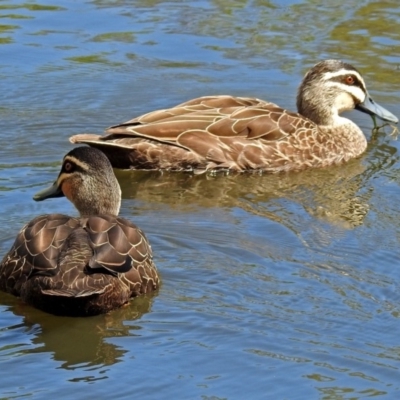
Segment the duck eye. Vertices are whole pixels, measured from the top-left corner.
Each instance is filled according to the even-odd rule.
[[[349,85],[353,85],[355,82],[355,80],[353,76],[350,75],[345,78],[345,82]]]
[[[71,172],[73,168],[73,164],[69,162],[66,162],[64,165],[64,170],[67,172]]]

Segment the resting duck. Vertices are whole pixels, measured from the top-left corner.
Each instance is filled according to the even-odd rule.
[[[200,173],[205,171],[222,169],[239,171],[256,170],[269,172],[294,171],[310,168],[317,168],[345,162],[362,154],[368,143],[361,129],[349,119],[339,116],[341,112],[355,108],[388,122],[397,123],[398,119],[391,113],[373,101],[368,93],[362,76],[352,65],[336,60],[326,60],[318,63],[306,74],[298,90],[297,101],[298,113],[290,112],[272,103],[254,98],[223,96],[209,96],[197,98],[168,109],[154,111],[121,124],[108,128],[105,135],[81,134],[70,137],[71,143],[83,143],[98,148],[106,154],[114,168],[124,168],[152,170],[194,171]]]
[[[11,249],[0,264],[0,289],[20,297],[23,301],[47,312],[59,315],[82,316],[94,315],[107,312],[127,303],[131,297],[156,290],[159,285],[159,279],[153,259],[151,248],[143,232],[131,222],[118,216],[121,200],[121,190],[109,161],[101,151],[88,147],[78,147],[69,152],[64,158],[61,170],[56,181],[51,187],[36,194],[33,200],[40,201],[48,198],[65,196],[72,202],[80,213],[80,217],[72,217],[60,214],[39,215],[21,229]]]

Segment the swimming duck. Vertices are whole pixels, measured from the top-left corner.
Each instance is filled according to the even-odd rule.
[[[105,135],[87,134],[74,135],[69,139],[73,143],[84,143],[102,150],[115,168],[125,168],[151,170],[202,171],[223,169],[238,171],[257,170],[269,172],[294,171],[310,168],[317,168],[345,162],[362,154],[366,150],[367,142],[362,130],[353,122],[339,115],[343,111],[355,108],[388,122],[397,123],[398,119],[391,113],[373,101],[368,93],[362,76],[352,65],[338,60],[327,60],[318,63],[307,72],[298,90],[297,99],[298,113],[290,112],[273,103],[254,98],[226,96],[209,96],[197,98],[168,109],[154,111],[107,129]]]
[[[59,315],[82,316],[94,315],[107,312],[127,303],[131,297],[156,290],[159,285],[159,279],[148,240],[143,232],[129,220],[118,217],[121,200],[121,190],[110,163],[103,153],[97,149],[88,147],[78,147],[66,154],[58,178],[51,187],[39,192],[34,196],[34,200],[39,201],[55,197],[65,196],[72,202],[80,213],[80,218],[59,214],[39,215],[21,229],[11,249],[0,264],[0,289],[20,297],[23,301],[47,312]]]

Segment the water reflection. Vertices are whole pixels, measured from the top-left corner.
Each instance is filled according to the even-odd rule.
[[[169,48],[180,47],[184,38],[186,57],[175,60],[179,62],[199,60],[203,66],[206,59],[212,62],[217,59],[227,66],[226,60],[240,60],[257,68],[264,69],[278,68],[283,71],[292,73],[299,60],[304,60],[303,70],[326,56],[344,58],[360,67],[367,80],[383,84],[385,91],[396,90],[390,86],[395,73],[392,65],[400,63],[400,23],[397,12],[398,6],[395,0],[382,2],[350,0],[338,7],[330,1],[325,0],[317,4],[313,1],[244,1],[176,2],[151,0],[113,1],[94,0],[91,5],[97,8],[98,24],[80,26],[80,19],[74,19],[74,25],[66,17],[66,13],[78,13],[82,11],[73,4],[68,4],[68,9],[59,5],[4,2],[0,6],[0,15],[4,21],[0,26],[0,46],[21,42],[27,51],[37,53],[34,47],[42,47],[42,41],[32,37],[43,32],[53,37],[48,45],[56,49],[73,50],[70,56],[62,59],[62,52],[56,52],[56,57],[61,57],[61,62],[98,63],[115,67],[125,65],[133,55],[137,64],[142,57],[171,60],[172,53]],[[59,47],[76,42],[74,35],[84,32],[83,39],[93,43],[85,52],[77,46]],[[31,19],[43,21],[43,15],[50,12],[53,17],[37,30],[37,24],[16,25],[15,21]],[[107,12],[111,8],[120,21],[117,25],[106,24],[111,20]],[[24,34],[20,40],[16,35],[20,29]],[[173,39],[174,35],[181,38],[177,41]],[[200,43],[198,37],[206,38]],[[117,45],[109,47],[110,42]]]
[[[193,176],[185,173],[166,173],[135,171],[116,171],[119,180],[123,191],[123,198],[134,198],[143,202],[142,208],[151,208],[153,203],[166,204],[171,207],[190,212],[200,207],[211,208],[209,207],[230,208],[239,207],[253,214],[265,217],[283,223],[290,220],[290,215],[280,215],[276,212],[274,200],[284,198],[300,204],[309,214],[337,224],[352,227],[361,225],[369,209],[368,201],[372,193],[366,187],[368,180],[379,166],[373,164],[368,167],[363,159],[358,159],[344,165],[327,169],[305,171],[301,173],[294,173],[275,175],[241,174],[225,174]],[[384,156],[391,157],[395,149],[390,149],[383,153],[381,148],[377,148],[376,152],[380,151],[380,164],[385,163]]]
[[[139,320],[144,314],[150,312],[153,301],[156,294],[143,296],[136,298],[127,306],[105,315],[85,318],[57,317],[40,311],[23,303],[18,299],[10,295],[0,292],[0,304],[15,316],[22,317],[22,322],[8,327],[8,329],[20,329],[22,323],[26,332],[31,332],[33,337],[31,339],[32,347],[22,350],[23,354],[51,352],[53,360],[61,362],[61,367],[67,369],[85,368],[93,366],[106,366],[116,364],[122,360],[123,355],[129,350],[108,342],[107,338],[140,336],[140,327],[131,321]],[[23,344],[14,344],[17,348]],[[128,326],[125,321],[130,321]]]

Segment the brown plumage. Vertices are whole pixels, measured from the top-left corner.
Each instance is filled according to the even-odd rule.
[[[11,249],[0,264],[0,289],[21,297],[25,302],[50,313],[61,315],[83,316],[104,313],[127,303],[131,297],[156,290],[159,285],[159,279],[153,259],[151,248],[143,232],[131,222],[118,216],[121,196],[120,188],[109,162],[101,151],[87,147],[81,147],[73,150],[64,157],[63,165],[57,180],[53,186],[35,195],[34,200],[42,200],[52,197],[66,196],[72,201],[80,213],[80,218],[57,214],[42,215],[35,218],[20,231]]]
[[[108,128],[105,135],[81,134],[70,137],[71,143],[84,143],[102,150],[115,168],[187,171],[203,172],[212,169],[224,169],[240,171],[259,170],[270,172],[286,171],[337,164],[358,156],[366,149],[366,139],[360,128],[350,120],[339,116],[342,111],[356,108],[387,121],[397,123],[397,118],[374,102],[369,96],[363,79],[357,70],[349,64],[333,59],[317,63],[305,76],[299,90],[297,99],[298,113],[290,112],[272,103],[253,98],[225,96],[210,96],[197,98],[168,109],[154,111],[121,124]]]

